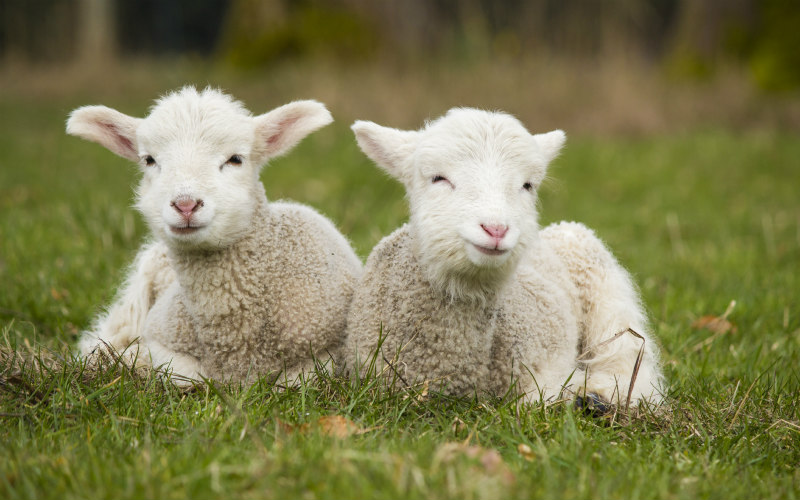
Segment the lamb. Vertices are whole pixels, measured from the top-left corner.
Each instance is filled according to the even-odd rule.
[[[259,178],[260,168],[267,160],[285,154],[307,135],[333,120],[323,104],[313,101],[296,101],[254,117],[241,104],[219,90],[185,87],[159,99],[145,118],[135,118],[103,106],[86,106],[73,111],[67,123],[67,133],[101,144],[116,154],[138,163],[143,171],[136,202],[151,231],[154,240],[143,245],[115,302],[80,339],[77,350],[85,357],[104,349],[127,353],[140,364],[169,368],[176,382],[198,380],[202,377],[248,383],[265,373],[281,372],[290,380],[314,369],[314,357],[325,360],[343,341],[348,304],[363,267],[348,242],[329,220],[307,206],[289,202],[268,202]]]
[[[410,221],[379,242],[369,256],[349,312],[347,334],[342,354],[346,373],[374,371],[410,384],[423,383],[448,394],[501,396],[511,389],[523,393],[527,402],[549,401],[569,395],[581,398],[576,402],[607,409],[609,403],[649,401],[656,404],[663,398],[657,348],[648,330],[647,319],[631,278],[592,231],[580,223],[564,222],[538,229],[537,190],[545,176],[547,165],[557,156],[566,139],[561,129],[532,136],[516,118],[504,113],[457,107],[418,131],[404,131],[358,120],[352,127],[361,150],[380,167],[405,185],[410,209]],[[637,379],[628,399],[629,386],[642,342],[644,346]]]

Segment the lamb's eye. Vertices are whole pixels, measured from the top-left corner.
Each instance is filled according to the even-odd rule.
[[[451,189],[455,189],[454,185],[450,180],[445,177],[440,175],[436,175],[431,178],[431,182],[434,184],[441,183],[448,185]]]
[[[533,186],[532,183],[528,182],[527,181],[524,185],[523,183],[523,189],[524,189],[529,192],[533,190]]]
[[[144,158],[144,162],[146,166],[155,166],[156,164],[156,162],[154,158],[150,155],[146,155]]]
[[[242,165],[243,161],[242,157],[239,155],[233,155],[227,160],[227,164],[239,166]]]

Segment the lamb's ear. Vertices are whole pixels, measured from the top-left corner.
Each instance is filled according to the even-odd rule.
[[[565,133],[561,130],[555,130],[550,132],[539,134],[533,136],[537,143],[542,153],[544,161],[549,164],[552,160],[556,158],[564,145],[566,138]]]
[[[419,140],[420,131],[407,131],[381,126],[369,121],[356,121],[351,128],[354,132],[359,146],[363,152],[379,166],[392,176],[403,182],[407,174],[408,160],[416,148]]]
[[[309,134],[333,121],[332,116],[323,104],[312,100],[303,100],[289,103],[254,118],[256,126],[255,141],[253,148],[254,161],[260,164],[271,158],[285,154]]]
[[[142,119],[129,116],[104,106],[86,106],[73,110],[67,122],[66,133],[95,142],[105,147],[117,155],[133,161],[138,161],[138,150],[136,136],[136,131]]]

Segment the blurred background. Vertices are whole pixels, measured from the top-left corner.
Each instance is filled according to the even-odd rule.
[[[0,0],[0,89],[10,94],[152,97],[171,87],[190,82],[226,87],[244,100],[275,104],[293,98],[314,97],[327,103],[339,119],[366,118],[414,128],[456,104],[504,109],[521,117],[532,129],[561,127],[572,133],[647,133],[717,124],[738,128],[776,127],[796,129],[800,123],[800,3],[793,0],[237,0]]]

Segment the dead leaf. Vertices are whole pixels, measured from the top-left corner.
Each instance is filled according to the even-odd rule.
[[[692,323],[692,328],[697,329],[705,329],[717,334],[723,334],[731,331],[735,334],[738,330],[736,326],[727,319],[735,307],[736,305],[736,301],[732,300],[721,317],[717,317],[712,315],[706,315],[699,318]]]
[[[278,418],[277,420],[276,418],[276,425],[278,429],[279,430],[284,433],[290,434],[294,431],[296,426],[288,423]]]
[[[453,421],[451,425],[451,428],[454,434],[459,432],[467,429],[467,426],[465,422],[458,417],[456,416]]]
[[[692,328],[697,329],[704,329],[713,332],[712,335],[695,345],[690,351],[694,352],[701,349],[709,345],[719,336],[728,332],[736,333],[739,329],[727,319],[730,314],[736,305],[736,301],[732,300],[723,315],[719,317],[711,315],[702,316],[692,323]]]
[[[528,445],[523,443],[519,443],[517,447],[518,452],[525,460],[529,461],[533,461],[535,456],[532,450]]]
[[[501,455],[495,449],[489,449],[476,445],[469,445],[462,443],[455,443],[454,442],[441,444],[434,455],[434,463],[448,463],[452,462],[461,456],[477,461],[481,468],[479,471],[491,476],[496,476],[506,483],[512,483],[515,479],[513,474],[509,468],[503,460]]]
[[[723,334],[731,331],[735,333],[737,331],[737,327],[728,320],[723,317],[718,317],[711,315],[707,315],[699,318],[692,323],[691,327],[698,330],[705,329],[714,333]]]
[[[340,438],[344,438],[357,433],[361,429],[353,421],[340,415],[333,415],[329,416],[323,416],[318,420],[317,425],[321,433],[325,435]]]
[[[425,380],[422,386],[422,388],[420,392],[417,397],[417,401],[420,402],[426,399],[428,395],[429,391],[429,388],[430,384],[428,380]]]
[[[339,438],[345,438],[354,435],[359,435],[381,428],[381,426],[362,428],[351,420],[341,415],[324,416],[315,422],[294,425],[284,422],[280,419],[276,419],[278,427],[280,430],[288,434],[296,433],[305,434],[313,430],[317,430],[324,435]]]

